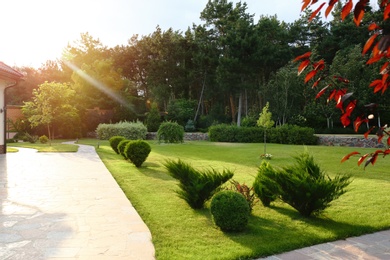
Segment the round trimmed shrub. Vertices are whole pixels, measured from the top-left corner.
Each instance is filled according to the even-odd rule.
[[[210,206],[210,210],[213,218],[214,223],[223,231],[234,231],[232,232],[242,231],[245,229],[249,219],[250,213],[250,208],[246,200],[243,195],[237,192],[230,190],[225,190],[220,192],[219,192],[212,198]]]
[[[121,141],[120,141],[117,147],[117,149],[120,155],[121,154],[126,160],[127,158],[125,152],[126,145],[132,140],[125,139]]]
[[[142,140],[137,140],[135,141],[130,141],[126,146],[124,152],[126,156],[136,167],[140,167],[144,161],[145,161],[149,154],[151,150],[151,149],[150,145],[146,142]]]
[[[40,143],[45,144],[49,141],[48,137],[45,135],[43,135],[39,137],[39,139]]]
[[[182,143],[184,139],[184,128],[176,122],[174,122],[166,121],[161,124],[158,130],[157,134],[157,138],[160,143],[162,139],[163,141],[167,143],[177,143],[181,142]]]
[[[118,154],[119,154],[118,148],[118,144],[123,140],[125,140],[125,137],[121,136],[114,136],[109,139],[109,143],[112,149]]]

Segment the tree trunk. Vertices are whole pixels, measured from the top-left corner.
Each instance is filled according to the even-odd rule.
[[[236,109],[234,99],[234,97],[231,93],[230,95],[230,103],[231,109],[232,123],[234,123],[237,121],[235,120],[236,116],[235,118],[236,113]]]
[[[51,147],[51,135],[50,124],[47,125],[48,131],[49,144]]]
[[[242,92],[240,92],[239,99],[238,113],[237,118],[237,126],[239,127],[241,126],[241,122],[242,106],[243,101],[242,103],[242,101],[243,97]]]

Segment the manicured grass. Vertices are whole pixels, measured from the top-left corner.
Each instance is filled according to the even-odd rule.
[[[18,149],[9,147],[8,146],[7,144],[7,153],[11,153],[18,152]]]
[[[217,170],[227,168],[235,171],[234,179],[251,186],[261,161],[259,155],[263,153],[263,144],[244,144],[201,142],[187,142],[183,144],[159,144],[151,141],[152,151],[142,168],[137,168],[112,151],[107,141],[99,141],[98,153],[122,189],[152,232],[157,259],[251,259],[287,251],[311,245],[390,228],[390,185],[389,158],[379,158],[375,166],[369,166],[364,170],[356,164],[358,158],[353,158],[341,165],[340,160],[344,155],[356,149],[346,147],[300,146],[267,144],[267,153],[274,155],[270,163],[276,167],[281,167],[294,163],[291,157],[307,150],[331,177],[338,173],[351,173],[355,179],[349,187],[349,191],[333,203],[319,218],[304,218],[288,205],[280,202],[275,203],[269,208],[265,208],[259,203],[255,205],[247,229],[241,233],[223,233],[213,225],[209,209],[193,210],[181,199],[176,195],[177,181],[169,176],[162,164],[165,160],[179,158],[197,168],[212,167]],[[97,140],[83,140],[79,142],[97,146]],[[372,151],[375,149],[358,149],[362,152]]]
[[[8,145],[6,146],[10,148],[15,147],[20,147],[37,149],[39,153],[40,152],[77,152],[78,148],[78,145],[68,144],[61,143],[67,140],[53,140],[50,145],[49,143],[43,144],[38,142],[36,143],[22,142],[6,144]]]

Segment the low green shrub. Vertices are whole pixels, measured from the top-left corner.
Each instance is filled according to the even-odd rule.
[[[118,144],[123,140],[125,140],[125,137],[121,136],[113,136],[109,139],[109,143],[112,149],[118,154],[119,154],[118,148]]]
[[[15,143],[18,141],[16,139],[10,138],[11,139],[6,139],[6,143]]]
[[[37,135],[32,135],[26,132],[24,135],[23,140],[24,141],[32,143],[36,143],[38,140],[39,139]]]
[[[259,143],[264,142],[264,127],[239,127],[235,125],[220,124],[209,127],[209,135],[210,141],[219,142],[229,142],[252,143]],[[303,127],[292,125],[284,124],[286,125],[271,128],[267,129],[267,142],[270,143],[293,144],[298,144],[313,145],[317,144],[318,138],[315,134],[314,129],[307,127]]]
[[[217,172],[216,170],[212,169],[201,171],[197,170],[188,164],[180,160],[176,162],[171,160],[167,160],[164,164],[170,176],[180,181],[178,185],[180,189],[177,192],[180,198],[184,199],[190,206],[195,209],[199,209],[203,207],[205,202],[213,196],[213,194],[219,190],[220,186],[233,177],[233,172],[229,170],[225,170],[221,173]]]
[[[47,136],[45,135],[43,135],[39,137],[39,142],[43,144],[47,143],[49,140]]]
[[[126,122],[121,122],[114,124],[99,124],[96,130],[97,135],[99,139],[104,140],[109,140],[111,137],[116,136],[122,136],[127,139],[132,140],[142,140],[146,139],[147,132],[147,128],[146,127],[143,123],[138,121],[136,122],[130,122],[124,121]]]
[[[146,122],[147,130],[150,132],[157,132],[159,127],[161,123],[161,118],[160,113],[158,109],[158,107],[156,103],[152,103],[151,106],[151,108],[148,114],[147,113]]]
[[[231,183],[231,187],[226,189],[231,190],[232,190],[239,193],[243,195],[247,202],[250,208],[250,211],[252,211],[254,204],[255,206],[256,200],[256,195],[254,191],[254,188],[252,187],[247,186],[245,183],[241,184],[238,181],[232,180],[229,182]]]
[[[250,208],[246,200],[242,194],[230,190],[226,190],[217,193],[211,200],[210,209],[214,223],[223,231],[232,231],[234,232],[243,231],[246,227],[248,223],[250,215]]]
[[[181,144],[184,140],[184,127],[175,122],[167,121],[161,124],[157,132],[157,136],[158,142],[161,142],[162,140],[166,143],[177,143],[181,142]]]
[[[185,132],[195,132],[196,128],[195,129],[195,124],[193,120],[189,119],[186,124],[185,127]]]
[[[329,206],[331,202],[339,197],[346,192],[346,188],[350,183],[350,175],[338,175],[332,179],[322,171],[317,163],[315,163],[314,158],[307,153],[304,153],[294,158],[296,161],[295,165],[289,166],[279,170],[270,170],[262,171],[262,173],[265,183],[276,183],[278,186],[278,191],[282,200],[297,210],[302,215],[308,217],[312,215],[317,215]],[[265,185],[270,191],[273,191],[273,187]],[[269,181],[265,179],[269,177]]]
[[[270,206],[270,203],[276,200],[280,193],[278,184],[274,181],[276,172],[271,166],[269,162],[263,161],[262,162],[259,168],[253,184],[253,188],[255,193],[265,207]]]
[[[121,155],[125,158],[123,159],[128,159],[126,155],[125,150],[127,144],[133,140],[129,140],[125,139],[121,141],[120,141],[118,145],[117,144],[117,149],[120,155]]]
[[[151,151],[151,146],[145,141],[141,140],[137,140],[135,141],[131,141],[126,144],[124,152],[126,156],[136,167],[140,167],[147,158],[149,154]]]

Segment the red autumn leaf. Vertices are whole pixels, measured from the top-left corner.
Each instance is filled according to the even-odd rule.
[[[311,15],[308,20],[310,22],[313,18],[317,16],[317,15],[321,10],[325,4],[326,3],[322,3],[319,8],[314,11]]]
[[[337,91],[338,90],[334,89],[333,90],[330,94],[327,100],[327,102],[329,102],[334,98]]]
[[[338,80],[340,82],[345,83],[349,83],[350,81],[349,80],[344,78],[340,76],[334,76],[334,78]]]
[[[358,166],[360,166],[361,163],[366,159],[369,154],[367,154],[363,155],[363,156],[359,158],[358,162]]]
[[[373,127],[369,127],[371,128],[366,132],[364,134],[365,139],[369,138],[368,137],[368,136],[375,127],[376,126],[371,126]]]
[[[302,0],[303,4],[302,5],[301,11],[305,10],[309,5],[311,1],[312,0]]]
[[[367,40],[367,42],[365,44],[364,49],[363,47],[362,55],[365,55],[367,52],[371,47],[373,43],[378,35],[377,33],[373,35]]]
[[[325,17],[327,17],[332,10],[334,6],[338,1],[339,0],[330,0],[328,4],[328,6],[325,12]]]
[[[355,119],[354,124],[354,128],[355,132],[359,132],[358,131],[362,123],[367,123],[368,121],[368,119],[363,119],[359,116]]]
[[[378,154],[379,153],[375,152],[370,159],[370,163],[373,165],[374,165],[377,159],[378,155]]]
[[[344,128],[348,126],[351,122],[350,118],[349,117],[348,113],[344,113],[341,117],[340,120],[342,124],[344,127]]]
[[[341,163],[345,162],[347,160],[352,156],[354,155],[361,154],[359,152],[355,151],[353,152],[352,152],[348,154],[342,158]]]
[[[368,30],[371,31],[376,30],[381,28],[375,23],[373,23],[369,25]]]
[[[384,156],[388,155],[389,153],[390,155],[390,148],[384,151]],[[389,144],[389,139],[388,142]],[[390,140],[390,137],[389,138]]]
[[[380,71],[380,75],[381,73],[382,75],[388,73],[388,68],[389,62],[385,62],[385,64],[381,67]]]
[[[350,13],[352,9],[353,5],[353,1],[351,0],[349,0],[348,3],[345,4],[342,9],[341,16],[342,20],[344,20]]]
[[[315,81],[315,82],[312,87],[314,90],[315,86],[316,88],[317,86],[320,82],[322,79],[322,77],[321,77],[319,78]]]
[[[317,71],[315,70],[310,71],[306,76],[305,79],[305,83],[306,83],[316,75]]]
[[[366,64],[370,64],[375,63],[382,59],[385,55],[382,53],[375,55],[366,62]]]
[[[320,60],[320,61],[314,64],[313,65],[314,69],[317,70],[323,70],[325,66],[325,64],[324,60]]]
[[[307,52],[295,58],[294,61],[297,61],[310,58],[311,54],[311,52]]]
[[[384,20],[388,19],[389,17],[390,19],[390,5],[388,4],[385,9],[384,12]]]
[[[298,68],[298,76],[305,70],[310,63],[310,60],[308,59],[303,61],[302,61]]]
[[[354,21],[357,27],[358,26],[359,26],[362,19],[363,19],[365,11],[364,12],[365,7],[368,2],[368,0],[361,0],[355,5],[354,14]]]
[[[328,88],[330,86],[327,86],[323,88],[324,89],[321,89],[320,93],[319,91],[315,98],[317,99],[323,95]]]

